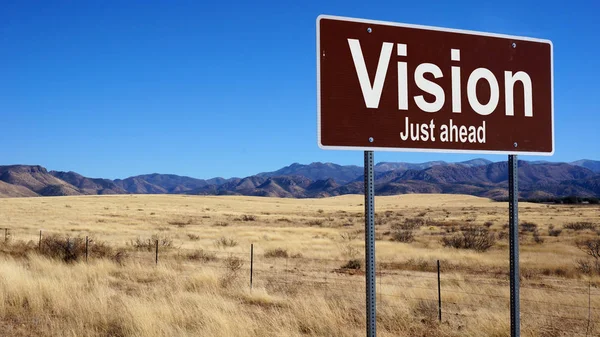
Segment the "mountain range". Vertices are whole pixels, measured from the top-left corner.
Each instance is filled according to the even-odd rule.
[[[180,194],[203,195],[240,195],[303,198],[333,196],[347,194],[360,194],[364,192],[363,181],[363,167],[316,162],[307,165],[296,163],[272,172],[265,172],[243,178],[213,178],[207,180],[178,175],[153,173],[115,180],[86,177],[74,172],[50,171],[40,165],[18,165],[0,166],[0,197],[22,197],[111,194]],[[380,162],[375,167],[375,189],[377,195],[390,195],[412,193],[444,193],[467,194],[497,199],[507,198],[508,162],[493,162],[483,159],[474,159],[465,162],[451,163],[436,161],[422,163]],[[535,162],[519,161],[519,188],[521,198],[538,199],[572,196],[585,197],[600,197],[600,161],[588,160],[579,160],[571,163]]]

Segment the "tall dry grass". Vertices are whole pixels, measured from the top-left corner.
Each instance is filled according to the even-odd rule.
[[[0,242],[0,330],[7,336],[364,336],[364,277],[361,269],[341,268],[350,260],[363,260],[362,198],[358,196],[310,200],[228,197],[155,196],[108,196],[94,197],[37,198],[0,200],[0,211],[11,230],[7,243]],[[502,238],[507,216],[504,204],[467,196],[414,196],[377,198],[378,328],[379,336],[508,336],[507,240]],[[573,244],[579,239],[598,236],[592,227],[571,229],[562,225],[576,221],[597,223],[600,207],[548,206],[523,203],[520,218],[536,224],[536,233],[545,240],[536,243],[532,231],[524,231],[521,236],[522,304],[523,336],[562,336],[578,334],[600,335],[599,324],[586,324],[598,320],[600,304],[599,276],[582,274],[575,261],[587,256]],[[44,237],[94,237],[94,244],[106,243],[104,250],[93,253],[87,265],[81,258],[68,261],[37,248],[40,227]],[[485,252],[444,247],[442,238],[460,233],[462,226],[484,226],[498,238],[493,246]],[[442,260],[443,321],[437,322],[437,285],[435,260]],[[394,231],[408,223],[414,223],[414,242],[404,243],[393,240]],[[152,249],[138,249],[134,242],[146,243],[159,237],[161,243],[159,263],[156,267]],[[249,286],[249,243],[255,244],[253,290]],[[550,233],[562,228],[557,237]]]

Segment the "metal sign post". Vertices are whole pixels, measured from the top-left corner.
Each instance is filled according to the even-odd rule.
[[[519,243],[518,220],[518,162],[516,154],[508,156],[509,210],[509,227],[510,271],[510,306],[511,328],[511,337],[520,337],[520,324],[519,273]]]
[[[366,276],[366,305],[367,337],[376,337],[376,291],[375,268],[375,247],[374,204],[374,156],[373,151],[364,151],[364,169],[365,221],[365,254]]]

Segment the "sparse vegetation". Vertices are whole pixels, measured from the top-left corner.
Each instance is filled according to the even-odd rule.
[[[480,252],[485,252],[495,244],[495,234],[487,229],[487,228],[475,226],[464,226],[458,234],[455,234],[449,237],[442,237],[442,246],[460,249],[468,249]]]
[[[220,282],[221,287],[225,288],[229,288],[233,286],[237,282],[239,277],[239,273],[242,268],[244,264],[243,260],[239,257],[230,255],[223,261],[223,265],[226,271],[226,273],[220,278]]]
[[[229,223],[228,223],[224,221],[219,221],[214,223],[214,226],[221,227],[225,227],[229,226]]]
[[[200,237],[199,235],[189,233],[188,235],[187,233],[188,238],[192,241],[197,241],[201,238]]]
[[[241,217],[242,221],[256,221],[256,216],[252,215],[244,215]]]
[[[224,237],[220,237],[220,238],[214,241],[214,245],[218,248],[223,248],[236,247],[238,244],[239,243],[235,240],[230,238]]]
[[[348,242],[356,240],[359,238],[359,234],[356,232],[343,232],[339,234],[342,241]]]
[[[130,241],[130,245],[137,250],[142,250],[153,251],[156,246],[157,241],[160,248],[173,248],[173,238],[169,235],[159,234],[155,234],[148,238],[144,239],[140,237]]]
[[[19,246],[27,252],[36,252],[44,256],[54,259],[58,259],[68,263],[80,261],[85,257],[86,242],[84,237],[76,237],[64,236],[56,234],[51,234],[43,237],[39,244],[39,248],[34,246],[33,242],[27,244],[22,242],[14,244],[15,248]],[[88,238],[88,254],[97,258],[113,258],[113,249],[107,243]]]
[[[361,261],[357,259],[354,259],[350,260],[345,264],[342,267],[342,269],[352,269],[357,270],[361,269],[361,265],[362,265]]]
[[[188,260],[198,261],[205,262],[209,262],[217,260],[216,254],[212,252],[208,252],[201,249],[199,249],[187,254],[186,256]]]
[[[415,316],[422,319],[426,322],[430,324],[437,318],[437,313],[438,307],[435,301],[427,300],[418,300],[415,304],[413,308],[413,312]]]
[[[403,223],[395,223],[392,225],[392,229],[401,230],[415,230],[426,224],[426,220],[422,218],[406,218]]]
[[[575,231],[588,230],[595,230],[597,227],[597,225],[590,222],[572,222],[564,225],[564,229],[570,229]]]
[[[530,222],[522,222],[520,226],[522,232],[529,232],[534,233],[537,229],[537,224]]]
[[[538,244],[542,244],[544,241],[544,240],[540,235],[538,230],[536,229],[533,233],[533,238],[534,242]]]
[[[315,220],[309,220],[308,223],[309,226],[317,226],[319,227],[323,225],[323,221],[321,220],[313,219]]]
[[[562,232],[562,228],[556,228],[555,230],[555,226],[551,224],[551,225],[548,226],[548,234],[549,236],[558,237]]]
[[[180,228],[183,228],[189,224],[191,224],[191,221],[187,221],[187,222],[179,220],[175,221],[169,221],[168,224],[176,226]]]
[[[393,240],[398,242],[409,243],[414,241],[414,232],[411,230],[399,230],[394,233],[393,232],[392,238]]]
[[[600,239],[596,238],[594,239],[590,239],[580,240],[576,241],[576,246],[587,255],[591,257],[596,260],[600,260]]]
[[[276,248],[274,249],[270,249],[266,251],[265,250],[264,256],[267,258],[288,258],[288,253],[287,249],[280,248]]]

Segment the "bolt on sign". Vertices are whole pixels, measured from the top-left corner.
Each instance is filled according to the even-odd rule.
[[[457,152],[544,155],[552,155],[554,151],[553,101],[553,47],[551,41],[530,38],[329,16],[320,16],[317,20],[317,61],[318,143],[322,149]]]

